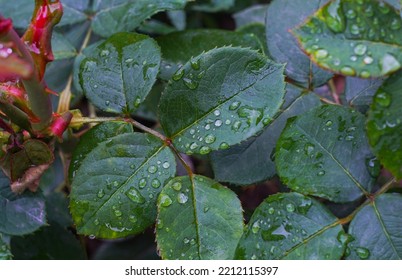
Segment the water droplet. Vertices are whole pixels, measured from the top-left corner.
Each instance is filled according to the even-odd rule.
[[[224,142],[222,142],[219,147],[221,150],[225,150],[229,148],[230,147],[228,143]]]
[[[345,67],[342,67],[340,71],[341,71],[342,74],[350,76],[354,76],[356,73],[354,69],[348,66],[343,66]]]
[[[341,62],[339,58],[335,58],[333,61],[333,63],[335,66],[339,66]]]
[[[188,88],[192,90],[195,90],[198,86],[198,82],[194,80],[188,78],[184,78],[183,81],[184,83],[187,87]]]
[[[291,203],[288,203],[286,206],[287,213],[288,212],[294,212],[295,210],[295,205]]]
[[[103,189],[100,189],[97,194],[97,197],[100,198],[104,197],[105,193]]]
[[[175,81],[179,81],[184,75],[184,69],[182,68],[178,70],[173,74],[172,79]]]
[[[345,20],[344,18],[340,0],[335,0],[337,1],[332,1],[330,4],[323,7],[323,15],[325,19],[325,21],[327,25],[333,32],[337,33],[342,32],[345,28]]]
[[[110,105],[110,101],[108,100],[106,100],[105,103],[106,106],[109,106]]]
[[[89,235],[89,239],[93,240],[94,239],[96,238],[95,235]]]
[[[360,75],[361,78],[365,78],[366,79],[371,77],[371,73],[365,70],[361,72]]]
[[[241,126],[241,122],[239,121],[235,121],[233,125],[232,126],[232,130],[237,131],[239,130]]]
[[[162,166],[165,170],[166,169],[170,167],[170,163],[166,161],[166,162],[163,163]]]
[[[206,129],[204,130],[210,130],[211,127],[210,124],[206,124],[204,128]]]
[[[318,59],[322,59],[327,57],[328,55],[328,51],[324,49],[317,49],[319,50],[315,51],[314,56]]]
[[[184,238],[183,241],[184,244],[189,244],[190,243],[190,239],[186,238]]]
[[[152,165],[148,167],[148,172],[150,172],[152,174],[156,173],[158,169],[156,166]]]
[[[158,219],[156,221],[156,226],[158,229],[162,229],[163,228],[163,224],[162,220]]]
[[[229,111],[230,110],[234,111],[235,110],[240,106],[241,102],[237,101],[233,102],[229,107]]]
[[[381,74],[385,75],[395,71],[399,69],[401,66],[399,62],[392,54],[386,53],[382,58],[380,63],[381,69]]]
[[[361,247],[357,247],[355,250],[356,253],[360,259],[368,259],[370,255],[370,251],[366,248]]]
[[[322,176],[325,175],[325,171],[322,170],[317,173],[318,176]]]
[[[100,223],[99,219],[95,219],[94,222],[94,223],[96,226],[100,224]]]
[[[391,103],[392,99],[391,95],[386,92],[385,92],[380,89],[377,93],[374,98],[374,101],[379,105],[383,107],[389,107]]]
[[[242,106],[237,112],[239,117],[244,118],[248,119],[247,120],[248,125],[258,125],[261,121],[263,117],[263,113],[262,109],[255,109],[248,106]]]
[[[200,59],[196,59],[198,60],[190,60],[190,62],[192,69],[197,70],[201,69],[200,68]]]
[[[248,62],[246,66],[246,71],[253,74],[258,74],[265,65],[266,64],[264,59],[258,58],[259,59],[255,59]]]
[[[110,51],[105,49],[101,51],[100,56],[103,57],[108,56],[110,53]]]
[[[155,180],[154,178],[151,182],[151,186],[154,188],[159,188],[161,184],[159,180],[155,178]]]
[[[216,138],[214,135],[210,134],[206,136],[205,139],[205,143],[210,144],[215,142]]]
[[[352,241],[354,240],[353,236],[342,231],[341,230],[338,234],[337,239],[341,244],[346,245]]]
[[[284,225],[282,224],[279,226],[273,226],[272,228],[265,230],[262,231],[261,234],[262,239],[266,241],[279,241],[287,238],[291,233],[287,231]]]
[[[372,57],[368,56],[366,56],[363,60],[363,62],[367,65],[372,64],[374,60]]]
[[[160,205],[164,207],[167,207],[171,205],[172,204],[172,200],[171,199],[168,195],[164,194],[160,197]]]
[[[390,25],[390,29],[392,30],[396,30],[400,29],[401,25],[401,20],[397,18],[395,18],[391,21]]]
[[[202,146],[200,149],[200,154],[203,155],[209,154],[211,152],[211,148],[207,146]]]
[[[120,184],[116,181],[114,181],[113,184],[114,187],[116,187]]]
[[[365,8],[364,12],[367,17],[372,17],[374,15],[374,11],[372,6],[370,5],[369,5],[366,7]]]
[[[274,215],[275,209],[272,207],[271,207],[268,209],[268,213],[272,215],[273,213]]]
[[[140,99],[139,97],[135,99],[134,103],[134,107],[137,108],[140,106],[141,102],[141,97]]]
[[[175,182],[174,184],[173,182],[172,188],[177,191],[180,191],[182,187],[182,184],[179,182]]]
[[[139,185],[140,190],[141,189],[145,187],[147,182],[148,181],[144,178],[142,178],[141,180],[140,178]]]
[[[325,126],[327,127],[331,127],[333,123],[331,120],[327,120],[329,121],[326,121]]]
[[[216,116],[220,116],[221,112],[218,110],[216,110],[212,113]]]
[[[204,213],[207,213],[209,211],[209,207],[204,207],[204,210],[203,208]]]
[[[254,222],[251,229],[254,234],[258,233],[260,229],[259,221],[255,221],[257,222]]]
[[[360,30],[358,25],[354,24],[353,23],[350,27],[350,30],[351,34],[355,35],[359,35],[360,34]]]
[[[310,143],[306,143],[304,147],[304,150],[307,156],[311,156],[313,154],[315,146],[314,145]]]
[[[136,223],[138,219],[137,218],[135,215],[131,215],[130,214],[129,219],[132,223]]]
[[[122,212],[121,211],[116,209],[115,211],[114,209],[114,213],[116,217],[121,217],[122,216]]]
[[[190,149],[192,150],[196,150],[194,149],[198,148],[198,144],[194,142],[190,145]]]
[[[359,45],[356,45],[354,49],[354,53],[357,55],[363,55],[365,54],[367,50],[367,46],[362,44],[357,44]]]
[[[354,136],[352,135],[347,135],[344,139],[347,141],[352,141],[354,138]]]
[[[374,178],[375,178],[379,175],[381,168],[379,160],[376,157],[366,158],[366,166],[368,170],[370,175]]]
[[[188,200],[188,196],[185,194],[181,192],[177,195],[177,201],[181,204],[185,204]]]
[[[145,200],[144,198],[136,188],[133,187],[126,191],[125,195],[132,201],[136,203],[142,204],[146,201]]]
[[[356,16],[356,12],[354,10],[350,9],[346,12],[346,17],[349,19],[354,19]]]

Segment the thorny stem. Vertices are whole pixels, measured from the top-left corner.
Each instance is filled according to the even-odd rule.
[[[71,89],[73,76],[71,74],[66,85],[66,86],[63,90],[60,95],[59,103],[58,104],[57,113],[63,113],[69,110],[71,101],[71,94],[72,96]],[[81,46],[79,53],[83,53],[82,52],[87,46],[90,40],[92,33],[92,29],[88,28],[85,38]]]
[[[341,219],[339,219],[339,224],[343,225],[349,223],[362,208],[371,203],[375,200],[375,198],[389,190],[392,185],[392,184],[396,182],[396,178],[393,177],[379,189],[376,193],[372,195],[362,204],[357,208],[350,214],[348,216]]]

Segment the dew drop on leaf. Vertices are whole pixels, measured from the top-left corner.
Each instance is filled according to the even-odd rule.
[[[362,247],[357,247],[355,250],[356,253],[360,259],[368,259],[370,255],[370,251],[366,248]]]
[[[172,204],[172,200],[168,195],[164,194],[160,197],[160,205],[164,207],[167,207],[171,205]]]
[[[188,200],[188,196],[185,194],[180,192],[177,196],[177,201],[181,204],[185,204]]]
[[[144,198],[136,188],[133,187],[128,190],[127,190],[125,194],[132,202],[142,204],[146,201],[145,200]]]

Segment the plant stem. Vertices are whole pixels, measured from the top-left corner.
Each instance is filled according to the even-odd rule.
[[[22,79],[22,83],[23,83],[28,96],[28,101],[33,113],[39,118],[39,122],[32,124],[32,128],[36,131],[41,131],[48,127],[52,119],[52,106],[49,94],[47,93],[43,84],[38,79],[38,74],[32,57],[29,51],[26,47],[22,42],[20,38],[13,28],[8,33],[6,37],[7,40],[13,43],[15,47],[23,59],[29,63],[34,71],[33,76],[27,79]]]
[[[328,83],[329,89],[330,87],[331,94],[334,99],[336,104],[341,104],[339,97],[337,93],[336,87],[333,79],[331,79]]]
[[[371,203],[373,203],[376,197],[384,193],[389,190],[392,185],[392,184],[396,182],[396,180],[395,178],[391,178],[388,182],[383,185],[378,191],[369,198],[362,204],[357,208],[350,214],[346,217],[339,220],[339,224],[345,224],[349,223],[362,208]]]
[[[130,118],[124,118],[123,120],[127,122],[132,124],[135,127],[143,131],[153,135],[160,139],[164,142],[167,142],[167,137],[156,131]]]
[[[0,109],[13,123],[17,125],[21,128],[29,132],[32,132],[31,124],[30,124],[28,116],[21,110],[18,108],[8,103],[6,103],[0,102]]]
[[[340,105],[338,103],[331,101],[323,97],[319,96],[320,100],[325,103],[333,105]]]

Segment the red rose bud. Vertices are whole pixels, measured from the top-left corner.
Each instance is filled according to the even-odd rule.
[[[53,122],[50,127],[50,134],[59,138],[60,139],[62,139],[62,136],[64,132],[68,127],[70,123],[73,116],[70,112],[66,112],[61,115],[56,113],[53,114],[53,118],[54,118]]]
[[[7,34],[12,28],[12,20],[10,19],[6,19],[0,16],[0,36]]]

